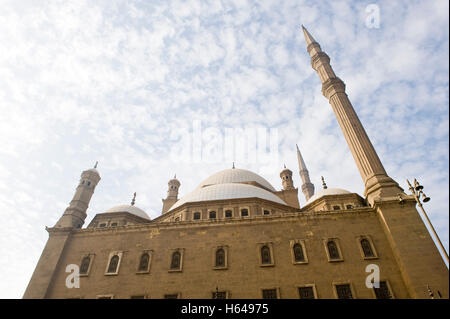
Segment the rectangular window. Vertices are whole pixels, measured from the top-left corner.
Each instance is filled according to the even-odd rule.
[[[265,289],[263,290],[262,291],[263,299],[277,299],[277,289]]]
[[[336,292],[339,300],[340,299],[353,299],[350,284],[340,284],[335,286]]]
[[[380,284],[379,288],[373,288],[377,299],[391,299],[393,298],[386,281],[380,281],[379,284]]]
[[[232,216],[232,211],[230,210],[226,210],[225,213],[225,217],[227,218],[231,218]]]
[[[201,212],[195,212],[193,216],[194,221],[195,220],[199,220],[201,216],[200,213]]]
[[[111,227],[115,227],[119,224],[116,223],[111,223]]]
[[[264,210],[263,213],[265,215],[270,215],[270,211],[266,210]]]
[[[165,296],[164,294],[164,299],[178,299],[178,294],[166,294]]]
[[[216,219],[216,212],[215,211],[211,211],[210,213],[209,211],[209,218],[212,219]]]
[[[241,216],[243,216],[244,217],[249,215],[248,210],[249,209],[241,209]]]
[[[134,295],[136,296],[131,296],[130,300],[131,299],[146,299],[145,296],[146,295]]]
[[[300,287],[298,288],[299,292],[299,298],[302,299],[315,299],[314,289],[312,286],[308,286],[306,287]]]

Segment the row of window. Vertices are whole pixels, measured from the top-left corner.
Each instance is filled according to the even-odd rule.
[[[243,217],[247,217],[249,216],[249,212],[248,208],[244,208],[240,209],[240,216]],[[233,211],[230,209],[224,210],[224,214],[225,218],[232,218],[233,216]],[[209,211],[208,214],[208,218],[211,219],[216,219],[217,215],[216,211]],[[199,212],[194,212],[193,215],[193,220],[200,220],[201,218],[201,213]],[[263,215],[270,215],[271,213],[269,210],[263,209]]]
[[[301,264],[308,263],[304,240],[290,240],[291,255],[293,264]],[[329,262],[338,261],[343,261],[342,255],[338,239],[327,239],[324,243]],[[272,243],[263,243],[258,245],[259,258],[261,266],[274,266],[273,251]],[[214,269],[226,269],[228,266],[227,255],[228,257],[228,246],[220,246],[215,248],[214,253]],[[360,248],[363,258],[368,259],[377,258],[377,256],[371,239],[367,236],[360,236],[358,240]],[[170,258],[169,272],[178,271],[182,271],[184,249],[173,249]],[[105,275],[117,275],[119,271],[119,267],[122,256],[122,252],[111,252]],[[139,260],[137,273],[149,273],[152,250],[146,250],[141,255]],[[88,275],[93,256],[92,254],[83,257],[80,267],[80,275]]]
[[[355,299],[355,294],[352,285],[348,283],[333,283],[334,294],[337,299]],[[387,281],[379,281],[379,288],[372,288],[376,299],[393,299],[394,297],[393,293]],[[308,285],[297,286],[298,298],[301,299],[317,299],[318,297],[316,287],[313,283]],[[271,288],[269,289],[261,289],[261,297],[264,299],[280,299],[280,288]],[[211,299],[226,299],[230,298],[230,291],[219,291],[217,290],[211,294]],[[177,299],[181,298],[181,293],[172,293],[170,294],[165,294],[163,299]],[[130,299],[146,299],[148,295],[132,295]],[[101,295],[96,297],[99,299],[113,299],[114,295]]]
[[[239,216],[242,217],[248,217],[249,215],[249,209],[247,208],[243,208],[239,209]],[[210,210],[207,215],[208,219],[217,219],[218,217],[217,212],[214,210]],[[227,218],[232,218],[233,216],[233,211],[230,209],[225,209],[224,212],[224,217]],[[201,212],[194,212],[192,216],[192,220],[198,220],[202,219],[202,215]],[[263,215],[271,215],[272,213],[271,211],[267,209],[263,209],[262,212]],[[341,206],[339,205],[334,205],[332,210],[341,210]],[[350,204],[346,204],[348,205],[345,205],[345,209],[352,209],[355,207],[354,206]],[[181,220],[180,216],[177,216],[172,220],[177,222]]]

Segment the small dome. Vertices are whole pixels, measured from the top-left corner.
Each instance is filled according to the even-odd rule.
[[[327,189],[323,189],[317,193],[312,196],[306,203],[307,206],[309,204],[321,197],[328,195],[337,195],[346,194],[350,194],[352,193],[348,191],[343,189],[337,188],[325,188]]]
[[[219,200],[243,198],[251,198],[255,197],[267,200],[281,204],[287,205],[284,201],[274,194],[262,188],[247,184],[233,183],[223,183],[214,185],[206,186],[202,188],[198,188],[175,203],[170,209],[170,211],[186,203],[193,202]]]
[[[92,172],[98,174],[96,175],[100,175],[97,169],[96,168],[92,168],[85,171],[88,172]]]
[[[272,191],[276,191],[274,187],[266,180],[262,177],[257,174],[247,170],[234,168],[233,168],[220,171],[210,176],[203,181],[197,188],[201,188],[209,185],[231,183],[236,183],[255,182]]]
[[[137,216],[146,219],[151,220],[147,213],[141,209],[135,206],[129,205],[118,205],[107,210],[105,213],[115,213],[126,212]]]

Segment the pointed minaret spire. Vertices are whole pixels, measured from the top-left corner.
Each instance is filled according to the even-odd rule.
[[[232,168],[235,169],[235,163],[233,161]]]
[[[304,34],[307,45],[308,45],[315,42],[316,43],[317,43],[316,41],[303,25],[302,24],[302,29]]]
[[[323,189],[327,189],[327,185],[326,184],[323,176],[321,176],[322,183]]]
[[[131,202],[131,206],[134,206],[136,198],[136,192],[134,192],[134,194],[133,198]]]
[[[299,149],[298,145],[296,144],[299,169],[299,173],[303,183],[301,187],[306,200],[307,202],[314,194],[314,185],[311,183],[308,170],[307,170],[306,166]]]
[[[97,160],[94,166],[94,168],[97,168],[98,162]]]
[[[311,64],[313,69],[317,72],[322,83],[322,94],[329,100],[348,145],[351,151],[365,185],[364,195],[372,206],[376,198],[389,197],[395,197],[399,193],[403,193],[403,191],[395,181],[388,176],[353,107],[345,91],[345,85],[343,81],[336,76],[330,64],[330,59],[328,55],[321,50],[320,46],[314,39],[308,31],[303,27],[304,34],[308,52],[311,57]]]

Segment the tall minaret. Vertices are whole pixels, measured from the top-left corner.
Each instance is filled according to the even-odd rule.
[[[98,163],[98,161],[93,168],[87,170],[82,172],[81,177],[74,196],[68,207],[65,211],[62,217],[57,222],[54,227],[66,227],[81,228],[84,223],[86,216],[87,216],[86,211],[89,205],[90,200],[94,192],[95,188],[100,180],[100,176],[96,168]]]
[[[307,50],[311,58],[311,63],[314,70],[316,70],[322,83],[322,92],[325,97],[328,98],[346,139],[361,175],[365,185],[365,190],[364,194],[371,205],[375,199],[396,196],[403,191],[395,181],[388,176],[354,109],[345,92],[345,85],[343,81],[336,76],[330,64],[330,59],[326,53],[322,52],[320,46],[306,29],[302,26],[307,46]]]
[[[178,192],[180,185],[180,183],[178,179],[176,179],[176,174],[173,179],[172,179],[168,182],[168,186],[169,186],[166,199],[163,199],[163,205],[162,214],[166,213],[170,208],[174,204],[178,201]]]
[[[306,166],[299,149],[297,144],[296,146],[297,148],[297,154],[299,169],[299,173],[303,183],[301,187],[306,200],[307,202],[314,194],[314,186],[311,182],[309,177],[309,173],[306,167]]]
[[[396,182],[388,176],[382,164],[345,92],[345,84],[334,73],[330,65],[330,60],[307,30],[303,26],[303,30],[307,45],[307,50],[311,57],[312,68],[318,72],[322,85],[322,93],[329,101],[337,118],[365,184],[364,194],[369,204],[375,209],[378,219],[398,265],[410,297],[423,299],[427,297],[426,292],[427,285],[435,287],[448,299],[448,281],[449,272],[435,244],[415,207],[417,203],[413,196],[406,195]],[[398,200],[398,193],[402,193],[402,202]]]

